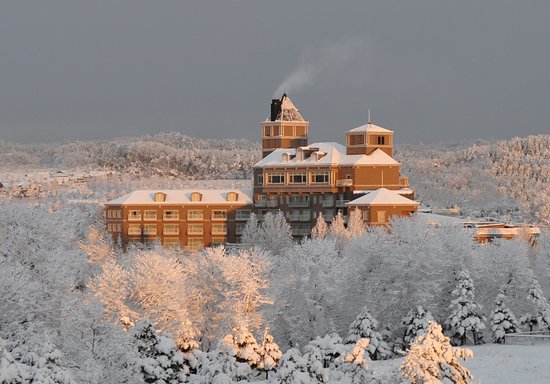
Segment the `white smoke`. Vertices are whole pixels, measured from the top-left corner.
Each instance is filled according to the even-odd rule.
[[[320,48],[310,48],[303,51],[301,55],[300,64],[296,70],[291,74],[278,86],[273,95],[273,99],[281,96],[284,92],[291,93],[302,90],[317,81],[321,75],[326,76],[339,72],[351,62],[355,59],[359,58],[363,59],[366,55],[366,44],[355,40],[328,44]]]

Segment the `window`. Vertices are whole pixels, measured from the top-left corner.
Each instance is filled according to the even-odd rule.
[[[246,226],[246,223],[236,223],[236,235],[242,235],[243,232]]]
[[[157,225],[155,224],[145,224],[144,227],[144,232],[143,230],[144,235],[157,235]]]
[[[180,246],[180,242],[179,238],[166,238],[165,236],[164,240],[164,244],[162,244],[166,247],[175,248]]]
[[[187,230],[187,234],[192,235],[202,235],[203,233],[203,225],[202,223],[200,224],[189,224]]]
[[[192,251],[195,251],[200,249],[203,248],[204,244],[203,239],[201,238],[189,238],[187,244],[188,248]]]
[[[179,218],[179,211],[175,210],[165,210],[164,213],[163,219],[166,220],[178,220]]]
[[[257,185],[262,186],[264,182],[264,178],[263,174],[259,174],[258,173],[256,181],[257,180],[256,186]]]
[[[290,176],[289,183],[296,184],[305,184],[307,180],[307,177],[305,172],[301,172],[299,173],[291,173]]]
[[[249,210],[237,210],[236,213],[235,219],[238,220],[248,220],[250,217],[251,211]]]
[[[369,213],[368,209],[362,212],[363,221],[368,222],[369,220]]]
[[[166,235],[179,235],[179,224],[164,224],[163,234]]]
[[[122,218],[122,211],[117,209],[118,210],[107,210],[107,218],[120,219]]]
[[[323,207],[333,207],[334,205],[334,196],[330,194],[331,195],[323,195],[323,203],[322,201]]]
[[[279,126],[274,126],[273,129],[273,136],[279,136],[281,135],[281,131]]]
[[[203,211],[201,210],[189,210],[187,214],[187,220],[203,220]]]
[[[227,224],[223,223],[225,224],[212,224],[212,228],[211,231],[212,235],[226,235],[227,233]]]
[[[238,199],[238,193],[232,192],[228,192],[227,197],[227,201],[237,201]]]
[[[157,218],[157,212],[154,210],[147,210],[145,211],[144,212],[144,220],[156,220]]]
[[[223,210],[213,210],[211,215],[211,219],[214,220],[227,220],[227,211]]]
[[[139,210],[130,210],[128,213],[128,220],[141,220],[142,216],[141,215],[141,211]]]
[[[165,202],[167,194],[160,192],[156,192],[154,198],[155,202]]]
[[[329,172],[313,172],[311,175],[311,183],[318,184],[328,184],[329,182]]]
[[[202,194],[198,192],[193,192],[191,195],[191,201],[201,201],[202,199]]]
[[[121,224],[108,224],[107,228],[109,232],[121,232]]]
[[[265,137],[270,137],[271,135],[271,127],[269,126],[264,126],[263,132]]]
[[[128,235],[141,235],[141,233],[142,233],[140,224],[130,224],[128,228]]]
[[[379,136],[377,137],[378,145],[384,145],[385,143],[385,137],[383,136]]]
[[[227,238],[225,237],[212,237],[211,245],[212,247],[221,245],[227,242]]]
[[[377,222],[380,223],[385,223],[386,221],[386,211],[378,211],[377,214]]]
[[[284,173],[271,173],[269,174],[268,175],[268,184],[284,184],[285,182],[285,177]]]

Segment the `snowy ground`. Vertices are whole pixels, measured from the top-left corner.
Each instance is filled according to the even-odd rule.
[[[550,384],[550,345],[509,345],[488,344],[479,346],[469,347],[475,355],[464,364],[472,373],[474,377],[474,383],[487,384],[517,384],[521,383],[538,384]],[[376,376],[392,370],[397,370],[403,359],[394,359],[387,361],[374,361],[369,364],[369,370],[374,371]]]

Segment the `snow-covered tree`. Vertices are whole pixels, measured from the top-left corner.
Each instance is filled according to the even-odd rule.
[[[312,228],[311,233],[311,237],[315,239],[324,239],[328,232],[328,226],[322,214],[323,213],[319,213],[318,217],[317,217],[315,226]]]
[[[328,383],[328,377],[323,368],[322,364],[313,353],[309,353],[303,356],[301,355],[299,350],[291,347],[281,358],[279,368],[275,377],[275,382],[282,384],[286,384],[305,383],[309,384],[324,383]]]
[[[365,230],[365,224],[363,220],[362,211],[356,208],[356,209],[351,210],[349,214],[349,218],[347,228],[347,238],[353,239],[358,237],[364,234]]]
[[[189,377],[189,382],[195,384],[211,383],[222,384],[232,384],[236,382],[248,379],[251,375],[251,369],[250,364],[238,362],[235,357],[233,348],[222,342],[215,349],[201,356],[197,374]]]
[[[366,307],[363,307],[361,312],[351,324],[349,327],[349,333],[347,339],[346,338],[347,343],[355,343],[360,339],[365,338],[369,339],[369,343],[367,350],[371,359],[376,360],[386,359],[391,356],[391,352],[389,346],[383,338],[382,334],[378,331],[379,325],[378,321],[372,316]]]
[[[291,226],[287,222],[283,212],[279,210],[277,213],[268,212],[263,217],[260,227],[261,244],[264,248],[275,254],[279,254],[290,247],[293,243],[293,238]]]
[[[530,288],[529,287],[527,298],[535,304],[537,312],[536,313],[537,324],[539,329],[544,330],[550,330],[550,306],[543,292],[537,279],[533,279]]]
[[[339,367],[343,372],[351,381],[351,383],[365,383],[370,382],[372,378],[367,371],[369,358],[366,352],[369,343],[369,339],[363,338],[348,346],[348,352],[341,356],[336,362]]]
[[[497,296],[495,300],[495,309],[490,314],[490,322],[493,340],[496,343],[503,343],[505,339],[505,334],[516,333],[518,330],[518,321],[513,313],[504,303],[506,297],[502,290]]]
[[[203,352],[199,348],[199,344],[197,340],[201,336],[198,330],[189,320],[185,320],[180,326],[176,336],[175,342],[178,350],[182,353],[183,357],[184,374],[187,376],[196,373]]]
[[[268,378],[269,372],[276,369],[278,365],[282,355],[282,353],[279,348],[278,344],[274,342],[273,336],[269,332],[269,327],[267,326],[264,333],[263,341],[260,347],[260,352],[261,360],[258,368],[266,373],[266,379]]]
[[[338,334],[332,333],[333,334],[328,334],[323,337],[318,336],[318,337],[308,343],[304,348],[305,354],[312,354],[318,357],[324,368],[329,368],[338,358],[346,353],[346,349],[342,342],[342,340]]]
[[[473,355],[469,349],[459,348],[451,346],[449,338],[443,335],[440,325],[433,321],[431,321],[426,333],[420,336],[412,343],[411,347],[400,368],[403,377],[414,384],[434,383],[440,383],[446,380],[456,384],[466,384],[471,382],[472,376],[470,372],[460,364],[460,359],[465,360]]]
[[[260,346],[257,344],[256,340],[246,325],[240,325],[232,330],[232,332],[224,337],[223,342],[228,346],[233,349],[236,358],[238,362],[247,363],[253,368],[257,368],[261,363],[262,359]]]
[[[147,319],[141,319],[131,331],[136,343],[139,352],[141,356],[139,363],[145,382],[150,383],[166,383],[175,384],[183,382],[185,379],[182,353],[177,351],[174,341],[169,337],[157,334],[151,321]]]
[[[532,332],[534,328],[538,325],[537,316],[531,313],[528,312],[524,314],[519,318],[519,324],[524,327],[525,327],[530,331],[528,332]]]
[[[262,240],[260,232],[258,219],[255,213],[251,213],[249,218],[243,230],[241,238],[241,244],[248,246],[259,246]]]
[[[484,323],[485,319],[481,312],[481,306],[475,301],[474,286],[473,282],[468,271],[462,270],[456,278],[457,284],[451,295],[457,297],[452,300],[450,307],[451,311],[446,323],[449,330],[455,343],[459,343],[463,346],[468,340],[468,332],[471,332],[474,344],[483,343],[483,331],[486,327]]]
[[[429,325],[429,322],[434,320],[432,314],[421,306],[416,307],[411,309],[403,319],[401,323],[405,328],[403,339],[406,346],[408,346],[419,336],[426,333]]]
[[[341,211],[339,209],[337,213],[333,218],[329,229],[329,234],[332,238],[341,239],[345,239],[347,236],[344,220],[344,218]]]

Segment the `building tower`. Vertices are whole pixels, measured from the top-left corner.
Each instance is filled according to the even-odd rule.
[[[265,121],[261,123],[262,133],[262,154],[264,158],[276,149],[283,148],[295,148],[308,145],[308,136],[309,122],[305,121],[298,110],[287,95],[283,94],[281,99],[272,99],[270,116]]]
[[[380,127],[370,122],[370,117],[369,122],[366,124],[346,132],[346,155],[357,155],[362,154],[369,155],[377,149],[381,150],[391,157],[393,157],[393,131]]]

